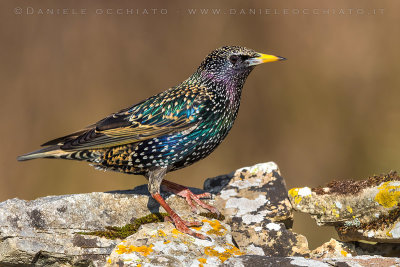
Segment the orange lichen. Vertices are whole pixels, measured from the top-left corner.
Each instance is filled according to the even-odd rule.
[[[115,251],[119,254],[122,254],[127,252],[127,246],[123,245],[117,245],[117,250]]]
[[[203,258],[199,258],[198,261],[200,262],[199,267],[204,267],[203,263],[204,265],[207,261],[207,259]]]
[[[205,264],[207,261],[208,260],[204,258],[200,258],[197,260],[201,263]]]
[[[119,254],[123,254],[128,253],[137,252],[144,256],[148,256],[153,250],[152,249],[154,245],[152,243],[149,247],[145,246],[144,245],[139,247],[131,245],[130,247],[123,245],[118,245],[117,248],[116,252]]]
[[[345,257],[347,257],[348,254],[349,253],[343,250],[341,250],[341,254]]]
[[[199,231],[201,230],[202,226],[197,226],[199,227],[191,227],[191,229]]]
[[[152,248],[155,245],[151,244],[149,247],[143,246],[138,247],[134,246],[130,246],[130,249],[143,255],[143,256],[147,256],[153,251]]]
[[[219,259],[222,263],[228,259],[233,256],[237,256],[244,255],[244,253],[234,246],[230,244],[227,244],[232,248],[225,249],[225,251],[223,252],[217,252],[219,251],[215,250],[215,246],[207,247],[205,247],[204,254],[210,256],[218,257]]]
[[[219,236],[224,236],[222,235],[226,234],[227,230],[218,220],[211,220],[205,219],[201,221],[203,222],[207,222],[212,228],[211,230],[207,231],[207,234],[211,235],[212,234]]]

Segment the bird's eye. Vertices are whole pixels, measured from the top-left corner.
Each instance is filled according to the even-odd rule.
[[[239,58],[239,56],[235,55],[233,55],[229,57],[229,59],[232,64],[235,64]]]

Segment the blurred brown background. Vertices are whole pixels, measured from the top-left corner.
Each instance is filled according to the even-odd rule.
[[[400,162],[400,104],[400,58],[399,1],[270,1],[262,0],[241,2],[236,0],[204,1],[176,1],[172,4],[161,1],[2,1],[0,23],[1,50],[0,72],[1,104],[0,202],[10,198],[33,199],[41,196],[132,188],[147,181],[143,177],[96,171],[85,163],[59,160],[38,160],[20,163],[16,161],[16,156],[37,149],[43,142],[79,129],[109,114],[168,88],[187,78],[211,50],[223,45],[242,45],[259,51],[287,57],[288,61],[263,65],[256,68],[250,76],[244,88],[241,110],[235,125],[227,139],[211,156],[189,168],[169,174],[170,179],[191,186],[200,187],[206,178],[230,172],[238,168],[261,162],[274,161],[279,165],[289,187],[321,185],[333,179],[361,178],[399,168]],[[295,230],[307,234],[312,247],[329,238],[333,231],[316,227],[314,222],[307,216],[296,215]],[[40,11],[63,9],[79,14],[40,15]],[[221,8],[220,15],[199,15],[200,9]],[[198,8],[197,15],[189,15],[188,9]],[[257,15],[248,14],[248,8],[256,8]],[[264,15],[267,8],[280,14]],[[133,9],[134,15],[126,14],[126,9]],[[168,10],[166,15],[161,15],[161,8]],[[117,9],[122,9],[123,15],[116,14]],[[238,14],[243,7],[247,14]],[[157,8],[155,16],[150,8]],[[142,15],[146,8],[150,15]],[[237,15],[229,14],[233,8]]]

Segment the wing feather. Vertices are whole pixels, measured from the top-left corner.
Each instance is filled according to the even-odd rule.
[[[44,144],[44,145],[61,144],[61,149],[68,150],[96,149],[122,145],[141,141],[186,130],[197,124],[197,116],[191,116],[195,113],[199,113],[203,106],[206,98],[199,93],[190,95],[185,99],[163,95],[178,88],[173,88],[169,90],[146,100],[136,105],[111,115],[93,125],[75,133],[59,138],[55,139]],[[189,99],[190,104],[187,104]]]

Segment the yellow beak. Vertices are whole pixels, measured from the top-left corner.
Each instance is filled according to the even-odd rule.
[[[258,52],[259,56],[251,58],[247,60],[249,62],[249,66],[256,65],[264,63],[277,61],[286,60],[286,58],[278,56],[271,55],[259,53]]]

